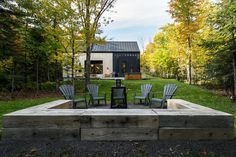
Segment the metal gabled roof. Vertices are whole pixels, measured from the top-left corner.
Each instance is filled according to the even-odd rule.
[[[113,53],[117,52],[121,53],[130,52],[134,52],[139,53],[140,51],[138,45],[138,43],[134,41],[108,41],[103,45],[97,45],[99,44],[93,45],[92,53],[93,52],[106,52]]]

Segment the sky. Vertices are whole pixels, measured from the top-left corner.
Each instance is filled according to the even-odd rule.
[[[102,28],[103,34],[107,40],[120,41],[137,41],[142,52],[145,45],[147,45],[153,38],[160,28],[166,24],[173,22],[170,15],[167,11],[168,9],[168,2],[171,0],[117,0],[113,9],[112,10],[116,13],[108,13],[104,15],[111,18],[114,22]]]

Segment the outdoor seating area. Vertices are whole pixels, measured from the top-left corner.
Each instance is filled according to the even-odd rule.
[[[169,84],[165,85],[163,93],[163,98],[161,99],[156,98],[156,94],[159,92],[152,92],[152,85],[150,84],[142,84],[140,90],[141,91],[136,90],[134,91],[133,96],[133,104],[128,102],[127,99],[127,95],[126,88],[125,86],[121,84],[121,80],[120,79],[116,79],[115,86],[114,84],[111,88],[111,97],[110,108],[127,108],[127,104],[131,104],[135,106],[136,104],[141,105],[147,106],[151,108],[153,107],[158,108],[167,108],[166,104],[167,100],[172,98],[177,88],[178,87],[174,84]],[[99,86],[95,84],[88,84],[87,87],[89,98],[88,104],[87,106],[86,93],[83,93],[81,97],[79,99],[75,99],[75,90],[73,86],[71,85],[62,85],[58,88],[66,100],[72,100],[73,104],[73,108],[76,109],[78,104],[84,104],[84,108],[93,108],[100,105],[100,102],[103,101],[105,106],[107,105],[107,94],[104,92],[99,91]],[[160,105],[155,105],[155,104],[159,104]],[[138,104],[137,102],[136,100],[138,100]]]
[[[196,104],[182,100],[173,99],[168,101],[166,110],[158,109],[126,109],[122,110],[118,109],[72,109],[73,105],[70,100],[59,100],[24,109],[4,115],[3,120],[3,131],[2,136],[3,140],[7,140],[11,139],[15,140],[24,138],[32,140],[41,139],[57,139],[83,141],[128,141],[132,140],[137,141],[150,140],[154,141],[161,140],[213,140],[234,139],[234,117],[230,114],[215,110]]]
[[[146,1],[140,0],[131,1],[119,0],[80,0],[76,1],[60,0],[1,0],[0,5],[0,123],[0,157],[29,156],[73,156],[86,157],[90,156],[113,157],[142,157],[169,156],[231,156],[236,157],[236,25],[236,0],[163,0],[159,1],[155,0]]]

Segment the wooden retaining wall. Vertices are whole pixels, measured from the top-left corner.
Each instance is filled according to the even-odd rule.
[[[8,114],[4,115],[3,122],[3,131],[2,138],[6,140],[11,139],[56,139],[71,140],[94,141],[109,141],[154,140],[206,140],[210,139],[214,140],[223,139],[234,139],[234,117],[229,114],[208,108],[182,100],[174,100],[174,99],[168,102],[168,110],[160,109],[64,109],[70,105],[70,102],[65,100],[60,100],[33,107]]]

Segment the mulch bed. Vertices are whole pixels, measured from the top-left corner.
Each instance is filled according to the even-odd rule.
[[[149,157],[176,156],[180,157],[185,156],[193,157],[198,156],[204,156],[213,157],[217,156],[236,157],[236,139],[229,141],[142,141],[137,142],[133,141],[119,142],[115,141],[105,142],[99,142],[93,141],[89,142],[85,141],[41,141],[37,140],[33,141],[0,141],[0,156],[19,156],[19,157],[23,156],[28,157],[43,156],[54,157],[58,156],[63,157],[113,157]]]

